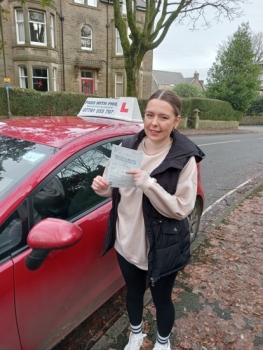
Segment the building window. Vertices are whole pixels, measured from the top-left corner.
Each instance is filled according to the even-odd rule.
[[[81,29],[81,48],[84,50],[92,50],[92,28],[88,25],[84,25]]]
[[[116,73],[115,76],[115,95],[116,99],[118,97],[122,97],[123,95],[123,74],[121,73]]]
[[[44,12],[32,11],[30,9],[29,14],[29,21],[30,35],[30,39],[31,43],[41,45],[45,45],[46,43],[46,20]]]
[[[89,6],[97,7],[97,0],[89,0],[87,1]]]
[[[116,55],[123,55],[123,49],[121,43],[119,32],[116,28]]]
[[[50,27],[51,43],[51,47],[54,48],[55,46],[55,36],[54,32],[55,34],[54,29],[54,15],[51,14],[50,17]]]
[[[20,87],[23,88],[28,88],[28,84],[27,69],[26,67],[19,67],[19,71],[20,83]]]
[[[74,0],[74,2],[79,4],[86,5],[94,7],[97,7],[97,0]]]
[[[32,69],[33,83],[33,89],[40,91],[49,91],[48,78],[48,72],[47,68],[34,68]]]
[[[16,27],[17,43],[20,44],[24,44],[25,42],[25,33],[24,22],[24,18],[23,11],[21,10],[16,10],[15,13]]]
[[[53,91],[57,91],[57,69],[55,68],[52,69],[53,81]]]

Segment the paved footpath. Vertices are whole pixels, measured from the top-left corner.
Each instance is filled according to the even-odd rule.
[[[191,263],[179,275],[175,284],[172,295],[176,311],[176,320],[171,336],[172,350],[263,350],[263,193],[263,181],[254,188],[246,193],[211,225],[202,236],[198,237],[192,246],[192,256]],[[128,317],[124,314],[92,348],[92,350],[123,350],[127,342],[129,331]],[[148,289],[145,296],[144,321],[144,332],[148,334],[143,349],[152,350],[156,332],[155,311]]]

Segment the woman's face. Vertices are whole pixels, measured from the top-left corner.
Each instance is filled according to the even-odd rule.
[[[169,138],[172,130],[178,126],[180,120],[180,116],[176,116],[174,111],[171,105],[165,101],[157,99],[153,99],[148,102],[146,109],[144,120],[144,126],[145,132],[148,138],[157,143],[162,142]]]

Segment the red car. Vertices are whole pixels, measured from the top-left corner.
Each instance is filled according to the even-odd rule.
[[[105,230],[111,201],[95,194],[91,187],[92,180],[96,175],[101,174],[110,157],[112,146],[120,143],[122,139],[141,130],[141,121],[131,121],[121,120],[116,111],[129,115],[129,103],[123,102],[108,109],[104,107],[102,115],[109,115],[115,119],[100,117],[86,103],[82,110],[90,108],[87,114],[94,113],[95,117],[27,117],[0,121],[0,307],[0,349],[19,350],[50,349],[122,287],[124,283],[117,263],[114,249],[101,258]],[[203,191],[199,177],[197,205],[191,219],[192,231],[197,231],[203,207]]]

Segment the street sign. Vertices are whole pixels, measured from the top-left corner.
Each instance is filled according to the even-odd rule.
[[[10,78],[4,78],[4,82],[9,83],[10,83],[11,79],[10,81]]]

